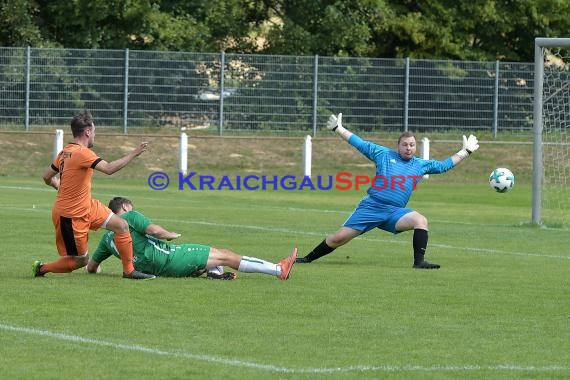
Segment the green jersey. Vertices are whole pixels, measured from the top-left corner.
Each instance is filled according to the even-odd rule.
[[[134,211],[129,211],[120,216],[128,222],[133,245],[133,265],[139,271],[165,277],[186,277],[198,270],[205,269],[209,255],[210,247],[205,245],[195,244],[170,244],[146,234],[145,231],[152,222],[140,212]],[[120,257],[114,242],[114,232],[106,231],[92,257],[94,261],[100,263],[111,256]]]

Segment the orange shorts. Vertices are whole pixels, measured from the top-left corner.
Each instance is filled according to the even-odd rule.
[[[60,256],[81,256],[88,253],[88,236],[89,230],[96,230],[105,226],[113,214],[111,210],[99,201],[92,199],[90,213],[81,217],[68,217],[60,215],[57,209],[52,209],[52,220],[55,228],[57,249]]]

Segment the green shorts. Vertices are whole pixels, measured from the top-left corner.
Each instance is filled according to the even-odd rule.
[[[211,247],[209,246],[197,244],[186,244],[174,245],[171,245],[171,252],[168,256],[168,260],[158,273],[154,274],[165,277],[187,277],[194,273],[195,271],[206,268],[207,262],[210,252]]]
[[[155,251],[152,255],[147,252],[144,259],[140,260],[135,263],[135,267],[139,270],[146,273],[151,273],[157,276],[166,277],[188,277],[198,270],[205,269],[208,262],[208,257],[210,257],[210,246],[198,244],[170,244],[170,251],[166,254]]]

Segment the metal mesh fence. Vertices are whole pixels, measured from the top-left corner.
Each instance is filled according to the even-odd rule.
[[[72,115],[83,109],[91,110],[100,127],[121,128],[124,132],[141,127],[161,130],[187,128],[206,134],[286,135],[305,134],[317,135],[331,113],[343,112],[346,122],[356,131],[374,133],[409,130],[421,132],[460,130],[487,131],[495,136],[500,133],[532,133],[533,63],[444,61],[428,60],[256,55],[110,50],[0,48],[0,128],[31,129],[67,126]]]
[[[26,52],[24,49],[8,48],[0,48],[0,125],[5,126],[23,126],[26,102]]]

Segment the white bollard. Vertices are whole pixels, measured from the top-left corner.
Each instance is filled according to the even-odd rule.
[[[306,135],[304,142],[303,154],[303,158],[304,176],[309,178],[311,177],[312,155],[312,139],[310,135]]]
[[[429,160],[430,152],[430,140],[426,137],[425,137],[421,140],[422,144],[422,159]],[[429,174],[425,174],[423,177],[424,179],[428,179],[429,178]]]
[[[63,139],[64,131],[60,129],[56,129],[55,134],[54,144],[54,148],[53,157],[55,158],[63,149]]]
[[[185,175],[187,174],[187,170],[188,150],[188,137],[186,133],[182,132],[180,136],[180,140],[179,161],[179,172],[181,172]]]

